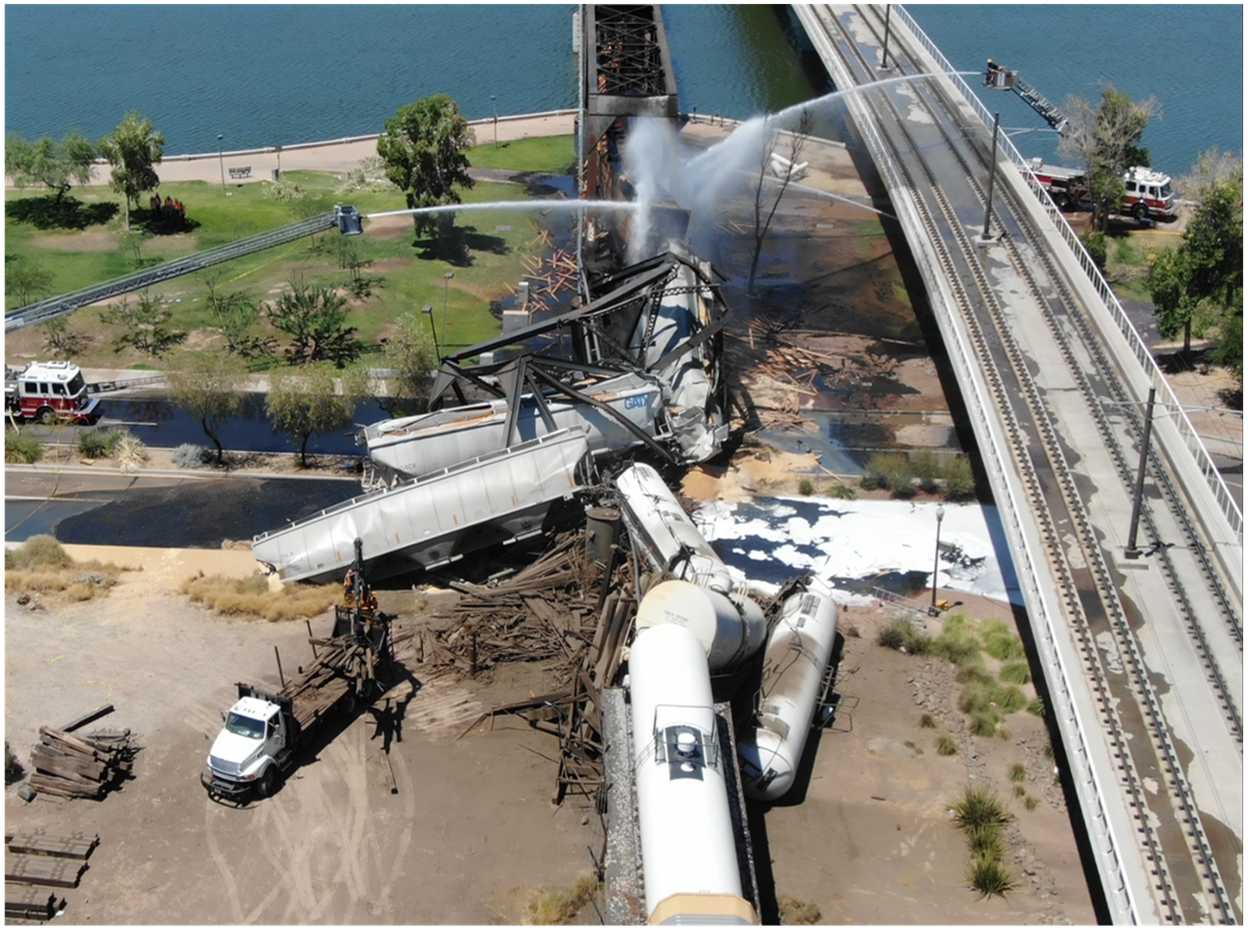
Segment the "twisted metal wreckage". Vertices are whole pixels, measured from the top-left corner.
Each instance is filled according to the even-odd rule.
[[[360,538],[369,577],[378,579],[418,568],[435,569],[484,548],[547,533],[579,491],[596,486],[596,461],[641,447],[664,464],[693,464],[717,456],[728,436],[728,386],[722,370],[722,330],[728,312],[707,264],[673,241],[667,252],[590,281],[590,299],[580,307],[446,357],[433,385],[429,413],[372,424],[361,429],[356,441],[369,452],[365,494],[253,539],[253,553],[285,582],[338,579],[352,561],[354,540]]]

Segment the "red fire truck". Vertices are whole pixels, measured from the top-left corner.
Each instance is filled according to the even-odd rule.
[[[5,414],[21,420],[34,420],[44,424],[54,423],[57,419],[83,423],[93,423],[100,417],[98,410],[99,400],[90,396],[80,368],[71,362],[55,361],[51,362],[32,362],[21,368],[6,366],[5,389]]]
[[[1146,218],[1172,220],[1177,217],[1179,206],[1178,197],[1173,193],[1170,176],[1142,167],[1133,167],[1123,173],[1124,193],[1122,204],[1113,212],[1141,220]],[[1031,160],[1030,167],[1038,182],[1048,191],[1056,206],[1063,210],[1076,208],[1090,196],[1084,174],[1081,170],[1044,164],[1040,158]]]

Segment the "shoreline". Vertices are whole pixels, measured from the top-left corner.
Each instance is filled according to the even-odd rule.
[[[355,168],[367,157],[376,155],[378,133],[277,146],[229,151],[166,155],[155,168],[162,184],[197,180],[224,184],[229,169],[251,169],[246,177],[230,177],[228,184],[234,185],[272,180],[274,170],[299,171],[347,172]],[[572,135],[575,131],[577,109],[566,109],[500,117],[469,121],[469,125],[477,135],[478,145],[493,140],[495,124],[499,143],[527,138]],[[106,186],[109,182],[110,165],[97,161],[92,170],[89,186]],[[5,188],[16,187],[6,175]]]

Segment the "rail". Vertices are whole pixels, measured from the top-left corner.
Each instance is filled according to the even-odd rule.
[[[141,289],[145,287],[329,229],[336,224],[336,213],[330,212],[260,234],[190,255],[20,308],[5,316],[5,333],[44,322],[75,311],[80,307]]]
[[[1112,290],[1076,235],[1030,169],[1029,163],[1017,150],[1009,138],[1003,135],[998,138],[998,147],[1020,170],[1025,183],[1032,189],[1055,228],[1072,252],[1147,376],[1151,386],[1157,389],[1159,401],[1172,411],[1175,428],[1213,495],[1218,506],[1241,544],[1243,537],[1243,515],[1211,456],[1170,385]],[[988,128],[993,122],[992,115],[927,35],[903,6],[894,4],[893,11],[913,34]]]

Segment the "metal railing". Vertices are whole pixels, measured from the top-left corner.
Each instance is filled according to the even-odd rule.
[[[1157,388],[1159,401],[1173,411],[1173,422],[1184,445],[1197,466],[1236,538],[1242,543],[1243,529],[1243,514],[1202,440],[1155,360],[1109,285],[1075,233],[1031,171],[1029,162],[1017,150],[1009,138],[1003,135],[998,140],[998,146],[1020,170],[1023,179],[1037,196],[1041,206],[1069,248],[1103,303],[1153,387]],[[893,5],[893,12],[910,30],[980,118],[986,129],[992,125],[992,115],[931,40],[901,5]]]
[[[260,234],[186,256],[104,282],[20,308],[5,316],[5,333],[44,322],[72,312],[83,306],[142,289],[158,283],[329,229],[336,224],[336,214],[331,212]]]

